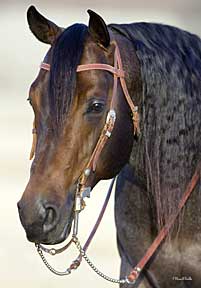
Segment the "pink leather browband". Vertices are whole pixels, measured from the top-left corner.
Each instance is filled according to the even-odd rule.
[[[118,77],[125,77],[125,74],[123,70],[119,69],[107,64],[97,63],[91,63],[93,64],[88,64],[78,65],[76,71],[79,72],[91,70],[105,70],[114,74]],[[46,63],[42,62],[44,63],[41,63],[40,68],[45,70],[50,71],[50,64]]]

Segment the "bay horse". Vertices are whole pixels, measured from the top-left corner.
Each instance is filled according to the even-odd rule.
[[[121,276],[125,275],[143,256],[163,226],[176,211],[180,200],[201,158],[201,39],[197,36],[177,28],[166,25],[149,23],[117,24],[106,25],[103,19],[93,11],[89,10],[89,25],[75,24],[66,29],[61,28],[41,15],[32,5],[27,12],[29,26],[34,35],[41,41],[51,45],[43,61],[51,69],[40,69],[38,76],[31,86],[29,96],[29,101],[35,113],[34,130],[37,134],[35,144],[35,156],[31,167],[30,178],[22,197],[18,204],[20,219],[29,241],[37,243],[54,244],[64,241],[68,236],[72,227],[76,185],[92,154],[104,126],[107,113],[111,105],[113,88],[114,75],[108,71],[93,69],[77,73],[77,66],[98,63],[115,67],[115,48],[117,44],[120,51],[127,89],[138,110],[140,133],[133,134],[133,124],[130,107],[127,102],[120,81],[116,82],[116,96],[113,104],[116,114],[116,120],[112,134],[104,147],[88,180],[92,189],[102,179],[108,179],[118,175],[115,198],[115,219],[117,230],[117,241],[119,253],[121,257]],[[201,190],[199,181],[169,234],[144,268],[134,287],[157,287],[168,288],[201,287]],[[121,284],[122,288],[130,284]]]

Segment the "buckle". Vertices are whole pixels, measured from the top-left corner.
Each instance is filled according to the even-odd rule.
[[[141,272],[141,268],[139,267],[135,267],[125,279],[128,284],[135,284],[135,283]]]
[[[107,115],[106,122],[107,125],[111,119],[113,123],[115,122],[116,118],[116,113],[114,109],[110,109]]]

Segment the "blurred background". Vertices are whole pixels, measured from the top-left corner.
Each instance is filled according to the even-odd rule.
[[[31,134],[33,115],[32,111],[27,101],[29,87],[37,73],[39,64],[47,51],[48,46],[39,42],[30,32],[26,20],[26,11],[29,5],[35,5],[45,16],[59,25],[65,27],[76,22],[88,23],[87,8],[93,9],[101,15],[107,23],[125,23],[141,21],[150,21],[170,24],[188,30],[201,36],[201,0],[195,0],[164,1],[158,0],[119,0],[83,1],[79,0],[65,1],[58,0],[54,1],[49,0],[37,1],[15,1],[8,0],[0,2],[0,33],[1,37],[0,48],[0,181],[1,187],[0,216],[1,221],[0,232],[0,287],[10,288],[27,287],[60,288],[73,286],[77,288],[82,287],[111,287],[115,285],[104,281],[100,278],[83,262],[80,268],[69,277],[56,277],[48,271],[37,254],[34,245],[27,241],[19,220],[16,205],[21,196],[29,177],[30,163],[28,159],[32,138]],[[97,266],[107,274],[118,277],[120,262],[116,246],[116,239],[113,210],[114,203],[112,199],[96,237],[89,249],[88,254]],[[80,237],[83,244],[96,218],[107,189],[109,182],[103,181],[96,187],[91,199],[87,203],[87,209],[81,214]],[[73,249],[56,258],[48,258],[57,268],[62,269],[70,264],[70,261],[76,257],[77,250]]]

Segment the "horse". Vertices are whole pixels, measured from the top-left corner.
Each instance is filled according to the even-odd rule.
[[[88,9],[89,25],[75,24],[65,29],[58,26],[38,12],[32,5],[27,13],[29,27],[38,40],[50,45],[38,75],[30,88],[29,101],[35,113],[34,130],[37,134],[32,152],[35,156],[31,167],[30,178],[18,205],[20,219],[29,241],[36,243],[55,244],[62,242],[69,236],[74,216],[74,203],[77,184],[84,170],[87,177],[86,184],[92,188],[102,179],[109,179],[118,175],[115,196],[115,220],[117,231],[117,244],[121,260],[120,277],[124,276],[139,262],[162,228],[177,211],[179,202],[201,158],[201,40],[198,36],[168,25],[142,22],[129,24],[106,24],[101,16]],[[185,206],[166,237],[145,266],[134,287],[184,288],[189,287],[198,288],[201,284],[201,194],[199,180]],[[115,67],[115,53],[117,46],[120,51],[126,86],[132,101],[137,109],[138,120],[133,121],[129,104],[114,68],[113,73],[99,69],[90,69],[78,73],[77,67],[97,63]],[[116,119],[112,130],[92,170],[85,170],[102,132],[112,101]],[[115,99],[113,99],[114,83],[116,83]],[[130,287],[128,282],[119,287]],[[139,121],[138,133],[135,125]]]

